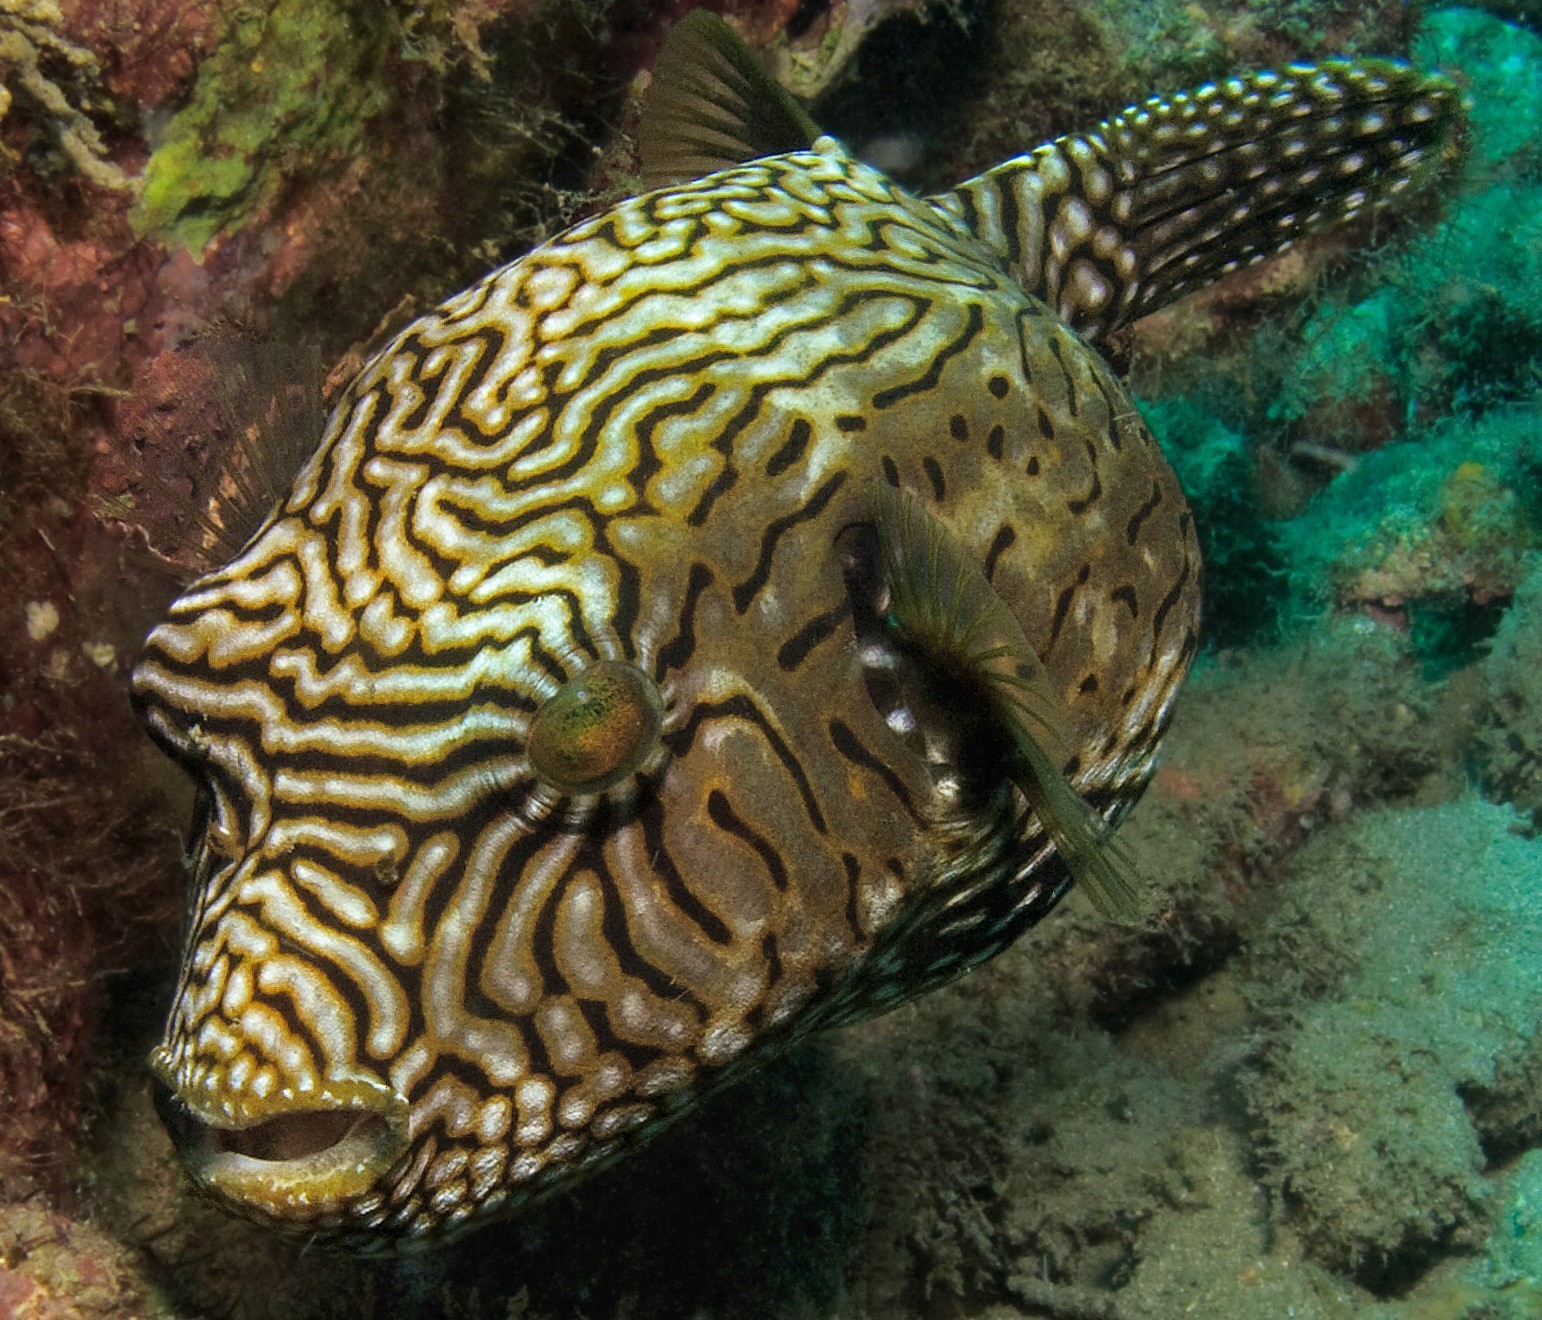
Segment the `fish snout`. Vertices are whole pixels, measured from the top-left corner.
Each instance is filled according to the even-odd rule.
[[[373,1212],[374,1191],[408,1147],[408,1105],[390,1089],[369,1078],[324,1081],[303,1094],[292,1089],[263,1098],[224,1093],[215,1074],[215,1084],[179,1088],[157,1053],[152,1062],[155,1107],[188,1174],[198,1186],[237,1213],[279,1226],[307,1229],[334,1226]]]

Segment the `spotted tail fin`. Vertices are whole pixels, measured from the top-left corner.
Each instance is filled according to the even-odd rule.
[[[1387,61],[1366,60],[1290,66],[1131,106],[1092,132],[1062,137],[930,199],[999,253],[1025,289],[1042,298],[1083,335],[1093,341],[1221,275],[1279,252],[1304,234],[1328,227],[1400,192],[1427,162],[1457,151],[1463,117],[1460,94],[1448,80]]]

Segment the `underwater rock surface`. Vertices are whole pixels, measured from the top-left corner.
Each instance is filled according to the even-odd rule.
[[[382,1265],[301,1252],[189,1198],[147,1096],[142,1065],[174,973],[183,803],[122,709],[122,671],[172,583],[143,542],[171,551],[221,436],[177,343],[223,318],[281,340],[309,330],[344,377],[370,338],[626,181],[625,150],[595,158],[678,6],[570,1],[399,6],[364,21],[343,6],[70,3],[0,0],[0,431],[0,557],[9,583],[0,675],[0,1314],[50,1316],[771,1317],[1502,1317],[1542,1315],[1542,945],[1542,666],[1542,141],[1542,43],[1529,8],[1435,10],[1411,32],[1401,5],[728,5],[754,41],[825,92],[832,130],[908,154],[916,183],[948,180],[1146,93],[1249,66],[1348,50],[1401,51],[1461,73],[1473,99],[1473,159],[1441,214],[1305,249],[1142,325],[1130,349],[1136,390],[1193,498],[1207,553],[1210,651],[1184,698],[1156,785],[1122,834],[1162,899],[1149,929],[1109,930],[1075,900],[1020,945],[955,987],[804,1049],[576,1195],[430,1258]],[[260,77],[300,43],[286,81]]]

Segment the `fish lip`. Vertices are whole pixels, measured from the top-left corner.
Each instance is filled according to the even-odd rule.
[[[261,1097],[218,1088],[179,1086],[161,1050],[150,1061],[156,1084],[156,1106],[184,1168],[197,1187],[237,1213],[275,1224],[314,1224],[371,1192],[409,1145],[409,1107],[405,1099],[379,1080],[360,1076],[331,1077],[306,1093]],[[291,1155],[284,1150],[298,1139],[301,1148]]]

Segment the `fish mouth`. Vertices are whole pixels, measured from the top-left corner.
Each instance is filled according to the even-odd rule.
[[[272,1106],[245,1096],[237,1104],[214,1088],[199,1088],[189,1095],[155,1066],[155,1106],[186,1171],[197,1185],[236,1212],[277,1225],[312,1226],[341,1219],[346,1206],[370,1193],[408,1146],[407,1103],[388,1088],[368,1078],[328,1081],[299,1103],[287,1097]]]

